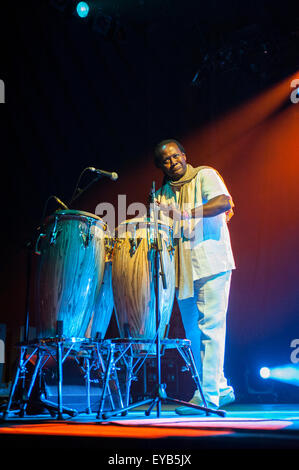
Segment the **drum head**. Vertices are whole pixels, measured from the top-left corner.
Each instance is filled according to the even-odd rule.
[[[134,238],[135,236],[139,238],[153,238],[155,235],[155,222],[147,217],[143,218],[134,218],[123,221],[115,230],[115,238],[124,238],[129,237]],[[172,227],[166,224],[160,220],[157,221],[158,230],[162,236],[168,238],[172,243],[173,231]]]

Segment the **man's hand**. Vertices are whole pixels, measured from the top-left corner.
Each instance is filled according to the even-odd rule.
[[[156,204],[161,211],[169,217],[175,220],[185,220],[191,218],[213,217],[225,212],[227,216],[227,221],[233,214],[233,210],[234,204],[231,197],[223,194],[215,197],[211,199],[206,203],[198,207],[188,211],[180,210],[178,206],[173,204],[165,204],[155,201]]]
[[[157,201],[155,201],[155,202],[159,209],[160,210],[166,215],[172,219],[177,220],[182,220],[188,218],[188,213],[187,215],[186,211],[181,211],[178,207],[178,206],[171,204],[167,205]]]

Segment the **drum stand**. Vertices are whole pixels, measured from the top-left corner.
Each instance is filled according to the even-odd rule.
[[[144,414],[148,417],[155,406],[158,419],[161,414],[161,403],[165,404],[169,402],[199,410],[205,411],[207,416],[210,414],[215,414],[222,417],[225,417],[225,411],[208,408],[202,389],[199,377],[191,350],[192,349],[188,347],[189,364],[198,389],[200,393],[204,406],[195,405],[184,401],[169,397],[166,392],[166,385],[161,382],[161,341],[159,332],[160,320],[160,310],[159,293],[160,289],[159,282],[161,276],[162,283],[164,290],[166,287],[166,280],[163,263],[162,242],[160,233],[158,229],[156,207],[154,204],[154,216],[155,238],[156,242],[154,247],[155,251],[155,282],[156,306],[155,310],[156,318],[156,334],[155,338],[156,352],[156,359],[157,381],[156,389],[154,397],[133,404],[112,412],[104,413],[101,416],[100,409],[97,417],[102,417],[105,419],[118,414],[123,413],[140,406],[148,404],[150,405]],[[155,185],[153,181],[153,186],[151,194],[153,203],[153,199],[155,191]],[[107,366],[107,370],[109,371],[109,366]],[[185,362],[188,366],[188,361]]]
[[[24,343],[20,343],[20,356],[17,368],[11,389],[8,402],[3,413],[3,419],[5,420],[11,411],[11,407],[20,381],[21,381],[21,389],[19,393],[20,397],[20,409],[16,412],[20,417],[24,417],[29,403],[34,406],[46,409],[53,416],[57,415],[57,419],[63,419],[63,414],[65,413],[72,417],[77,416],[77,410],[63,406],[62,399],[62,365],[64,360],[70,352],[71,346],[63,356],[63,339],[59,338],[50,338],[48,339],[38,339],[34,341]],[[57,388],[58,404],[45,399],[40,383],[38,389],[37,398],[31,398],[34,386],[36,384],[38,376],[41,372],[49,357],[53,357],[57,365],[57,373],[58,377]],[[26,388],[26,379],[29,373],[28,366],[31,363],[33,370],[28,386]],[[34,365],[30,362],[35,358]]]

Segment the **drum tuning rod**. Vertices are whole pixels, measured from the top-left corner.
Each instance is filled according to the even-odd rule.
[[[130,238],[129,240],[131,248],[130,249],[130,254],[131,256],[135,254],[136,250],[137,247],[136,242],[134,238]]]

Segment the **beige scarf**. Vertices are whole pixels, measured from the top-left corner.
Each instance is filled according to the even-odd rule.
[[[176,287],[178,290],[178,298],[183,299],[191,297],[194,295],[193,288],[193,278],[191,256],[191,251],[189,246],[186,246],[186,242],[181,236],[175,239],[175,255],[176,277]],[[188,185],[196,176],[201,169],[214,169],[208,166],[200,166],[195,168],[188,164],[185,174],[178,180],[172,181],[167,181],[173,190],[179,190],[178,206],[183,210],[186,205],[187,204],[195,206],[195,201],[190,201],[188,197]],[[227,214],[227,220],[229,220],[233,214],[232,208]],[[217,171],[217,173],[223,181],[221,176]]]

